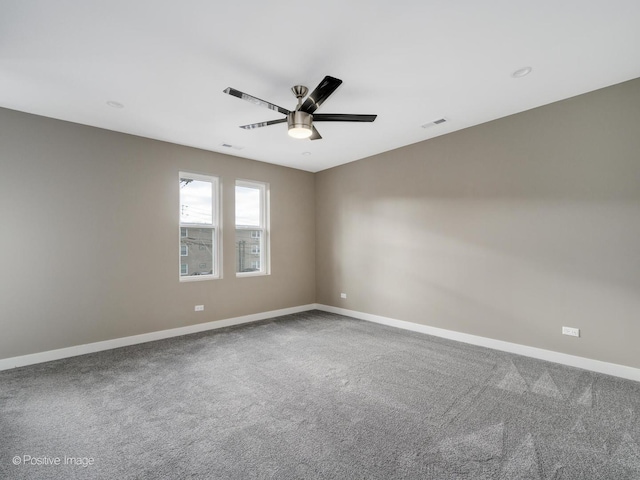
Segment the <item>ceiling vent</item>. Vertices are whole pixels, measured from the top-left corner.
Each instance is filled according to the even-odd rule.
[[[422,124],[422,128],[427,129],[444,123],[448,121],[447,120],[446,118],[441,118],[430,122],[423,125]]]
[[[232,148],[237,150],[241,150],[244,148],[240,146],[235,146],[230,144],[224,143],[219,146],[226,148]]]

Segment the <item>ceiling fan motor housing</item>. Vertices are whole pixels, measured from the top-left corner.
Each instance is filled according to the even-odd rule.
[[[295,138],[308,138],[312,133],[312,128],[313,116],[310,114],[299,110],[291,112],[287,115],[288,131],[289,135]]]

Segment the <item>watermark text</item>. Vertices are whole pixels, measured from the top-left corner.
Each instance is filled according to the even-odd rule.
[[[14,465],[33,466],[79,466],[85,468],[95,464],[95,459],[91,457],[61,456],[63,457],[39,456],[34,456],[25,454],[23,455],[17,455],[12,458],[12,462]]]

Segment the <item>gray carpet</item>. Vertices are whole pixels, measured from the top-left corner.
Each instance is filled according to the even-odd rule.
[[[138,478],[273,479],[339,478],[358,479],[640,479],[640,384],[567,367],[382,326],[332,314],[314,311],[251,324],[0,372],[0,479]],[[37,465],[59,457],[60,465]],[[63,465],[70,458],[81,465]]]

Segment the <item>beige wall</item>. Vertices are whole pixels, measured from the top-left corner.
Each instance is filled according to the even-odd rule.
[[[306,172],[16,112],[0,109],[0,216],[2,220],[0,286],[0,358],[4,358],[306,304],[315,302],[314,174]],[[224,278],[218,281],[178,282],[178,174],[179,170],[221,176],[223,191]],[[236,279],[234,251],[234,181],[238,178],[269,182],[271,187],[272,275]],[[205,304],[205,312],[194,312],[195,304]]]
[[[640,332],[640,79],[311,175],[310,173],[16,112],[0,109],[0,256],[0,358],[4,358],[306,304],[321,303],[640,368],[637,342]],[[180,170],[221,176],[223,189],[224,279],[184,283],[178,282],[177,179]],[[235,278],[233,187],[236,177],[271,183],[272,276]],[[561,325],[581,328],[580,340],[560,335]],[[193,312],[195,304],[205,304],[205,312]]]
[[[418,323],[640,368],[640,102],[639,79],[324,171],[316,175],[316,228],[317,302]],[[560,335],[562,325],[581,328],[581,339]],[[340,291],[348,294],[347,300],[340,300]]]

